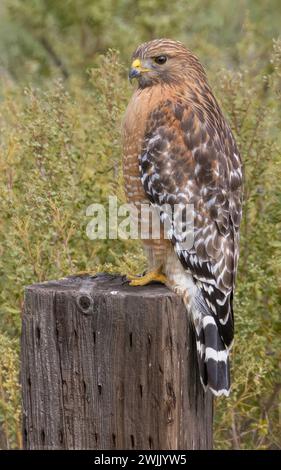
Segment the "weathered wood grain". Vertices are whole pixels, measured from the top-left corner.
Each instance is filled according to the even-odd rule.
[[[120,276],[100,275],[96,277],[73,277],[26,287],[21,346],[21,374],[23,405],[23,440],[25,449],[207,449],[212,447],[212,399],[209,394],[205,395],[199,381],[193,333],[182,301],[165,287],[158,284],[137,288],[129,287]]]

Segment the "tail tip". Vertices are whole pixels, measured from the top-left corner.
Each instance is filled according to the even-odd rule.
[[[218,388],[216,389],[208,384],[205,384],[203,381],[201,376],[200,375],[200,380],[205,393],[209,390],[215,397],[223,397],[221,396],[229,397],[231,390],[231,386],[230,386],[227,388]]]
[[[209,389],[215,397],[220,397],[222,396],[229,397],[230,392],[230,388],[226,389],[226,388],[216,390],[211,387],[208,387]]]

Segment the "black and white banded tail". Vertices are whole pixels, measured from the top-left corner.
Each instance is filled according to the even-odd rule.
[[[233,322],[232,301],[232,295],[224,295],[224,302],[221,301],[221,297],[217,288],[208,286],[206,283],[197,282],[197,289],[190,306],[191,316],[195,329],[197,353],[200,377],[201,382],[205,390],[209,389],[215,396],[228,396],[230,392],[230,368],[229,353],[233,340],[234,326]]]
[[[205,315],[202,320],[202,325],[199,334],[196,330],[196,343],[200,377],[201,382],[205,390],[209,389],[215,396],[219,396],[223,395],[228,396],[230,391],[230,374],[229,351],[224,344],[221,338],[215,321],[213,315]]]

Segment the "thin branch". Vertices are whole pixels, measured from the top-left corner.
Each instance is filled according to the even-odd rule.
[[[235,419],[235,414],[233,410],[232,412],[232,426],[231,424],[232,429],[233,443],[233,448],[237,450],[240,449],[240,445],[238,436],[236,424]]]
[[[274,406],[275,402],[278,397],[279,393],[281,390],[281,383],[276,383],[274,387],[273,391],[271,395],[267,401],[264,407],[264,414],[267,414],[272,407]]]
[[[69,78],[69,73],[65,65],[61,59],[57,54],[52,46],[49,42],[46,37],[43,36],[38,39],[51,58],[54,64],[60,69],[63,76],[65,80]]]

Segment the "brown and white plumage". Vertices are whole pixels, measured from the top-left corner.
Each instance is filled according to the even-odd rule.
[[[167,285],[183,297],[194,325],[197,342],[198,360],[202,384],[216,395],[228,395],[230,386],[228,352],[233,339],[234,329],[232,304],[238,258],[239,228],[241,217],[241,197],[242,173],[240,156],[233,136],[209,87],[204,69],[196,57],[181,43],[166,39],[161,39],[146,43],[138,47],[133,55],[134,62],[137,66],[130,75],[137,75],[139,84],[128,106],[123,127],[124,155],[123,166],[126,192],[128,200],[136,204],[149,201],[159,209],[160,221],[172,216],[165,212],[165,203],[175,207],[180,204],[192,204],[194,208],[194,243],[185,250],[174,223],[170,220],[169,240],[165,240],[163,234],[159,240],[144,240],[151,266],[161,267],[167,278]]]

